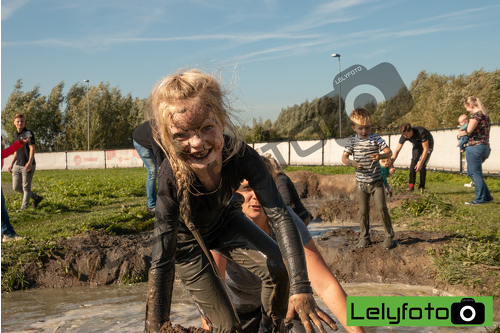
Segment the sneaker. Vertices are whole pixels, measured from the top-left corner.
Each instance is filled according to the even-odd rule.
[[[485,204],[483,203],[478,202],[474,200],[470,202],[465,202],[466,205],[476,205]]]
[[[37,207],[39,204],[44,198],[40,196],[38,196],[38,199],[34,199],[33,202],[32,206],[33,208],[37,208]]]
[[[420,192],[423,194],[425,192],[425,188],[419,188]]]
[[[396,244],[392,237],[386,237],[383,242],[382,245],[383,248],[387,249],[391,249],[395,247],[396,245]]]
[[[371,243],[370,239],[361,238],[356,246],[356,247],[361,248],[365,248],[372,244]]]
[[[474,187],[474,182],[470,181],[472,182],[464,184],[465,187],[470,187],[468,188],[473,187]]]
[[[2,239],[3,243],[4,242],[16,241],[21,240],[26,238],[18,235],[19,234],[15,234],[11,236],[4,235]]]
[[[486,200],[486,203],[492,203],[494,200],[494,198],[489,199],[491,200]]]
[[[409,184],[406,190],[407,191],[414,191],[414,184]]]
[[[154,215],[156,210],[156,207],[151,207],[153,208],[148,207],[147,210],[147,212]]]

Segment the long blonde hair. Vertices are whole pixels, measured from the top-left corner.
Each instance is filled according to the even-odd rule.
[[[180,211],[183,219],[187,224],[190,211],[188,203],[189,190],[193,182],[194,177],[193,172],[186,162],[176,154],[175,146],[170,128],[174,124],[173,115],[184,112],[187,105],[198,106],[202,109],[210,110],[217,118],[226,135],[224,144],[227,154],[226,160],[235,155],[241,148],[243,144],[230,118],[229,103],[218,82],[215,78],[196,69],[190,69],[185,71],[180,71],[164,77],[152,88],[149,98],[151,117],[155,120],[152,130],[154,139],[164,151],[169,161],[178,186],[177,194],[180,205]]]
[[[481,110],[485,116],[488,116],[488,113],[486,109],[480,99],[473,96],[468,96],[464,102],[464,106],[466,107],[471,106],[475,107]]]

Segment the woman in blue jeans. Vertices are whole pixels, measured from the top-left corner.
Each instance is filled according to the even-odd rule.
[[[464,204],[475,205],[482,204],[494,201],[484,180],[482,172],[482,163],[489,157],[491,150],[489,143],[490,125],[490,119],[487,111],[479,98],[471,96],[464,101],[464,105],[466,109],[471,115],[467,129],[459,132],[459,136],[468,136],[468,140],[465,146],[468,175],[475,184],[475,197],[473,201],[467,202]]]

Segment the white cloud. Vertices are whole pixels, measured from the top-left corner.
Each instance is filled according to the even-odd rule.
[[[29,1],[30,0],[2,0],[1,3],[1,18],[2,20],[7,19],[13,15],[15,11],[25,6]]]

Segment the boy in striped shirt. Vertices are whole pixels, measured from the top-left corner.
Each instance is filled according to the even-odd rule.
[[[370,196],[374,197],[375,205],[377,210],[381,215],[385,230],[385,238],[381,246],[387,249],[395,248],[394,235],[391,220],[387,206],[383,178],[381,173],[379,160],[386,158],[390,158],[392,154],[391,150],[380,136],[371,132],[371,115],[369,111],[360,108],[355,110],[350,114],[351,125],[356,134],[350,137],[344,150],[342,158],[342,163],[355,167],[356,175],[356,194],[359,205],[360,231],[360,239],[357,246],[363,248],[371,244],[369,229]],[[348,158],[352,155],[352,159]]]

